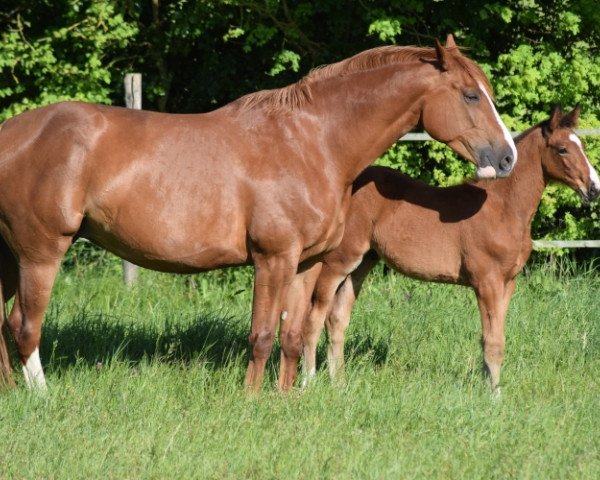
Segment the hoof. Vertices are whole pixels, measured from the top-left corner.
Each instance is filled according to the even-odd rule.
[[[492,390],[492,400],[495,401],[499,401],[501,398],[502,397],[501,392],[501,388],[498,386]]]

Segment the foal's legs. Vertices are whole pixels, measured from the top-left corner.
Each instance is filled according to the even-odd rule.
[[[255,274],[251,332],[249,336],[250,350],[250,358],[245,380],[245,385],[255,391],[260,389],[267,360],[272,350],[277,323],[285,310],[285,303],[290,285],[296,273],[298,266],[298,255],[291,254],[265,255],[254,253],[253,258],[255,269]]]
[[[302,350],[302,329],[305,318],[310,307],[311,297],[323,263],[317,262],[296,275],[288,292],[287,307],[281,318],[279,338],[280,338],[281,354],[279,381],[279,388],[284,391],[290,389],[294,384],[297,374],[297,366]]]
[[[329,373],[331,378],[343,378],[344,370],[344,342],[345,332],[349,324],[351,318],[352,308],[359,294],[365,279],[368,274],[376,264],[379,259],[366,257],[355,271],[347,277],[336,293],[333,305],[327,318],[325,324],[327,331],[329,343],[327,352]]]
[[[331,307],[337,288],[345,279],[347,272],[343,269],[338,269],[326,264],[323,267],[314,289],[314,294],[311,308],[309,313],[303,323],[302,330],[302,335],[304,346],[303,371],[303,386],[306,386],[310,379],[316,375],[316,351],[319,338],[327,315]]]
[[[482,332],[482,343],[484,359],[489,376],[490,385],[494,396],[498,396],[500,392],[499,382],[501,365],[504,357],[505,338],[504,333],[504,324],[508,308],[515,286],[515,279],[505,282],[497,277],[480,283],[476,289],[476,293],[481,316]]]
[[[316,373],[316,351],[320,335],[327,318],[336,303],[339,292],[347,282],[353,293],[357,286],[356,295],[365,276],[376,263],[378,259],[363,257],[362,254],[352,255],[344,254],[324,265],[316,284],[312,308],[304,323],[303,332],[304,347],[303,380],[304,386]],[[346,279],[350,273],[353,277],[360,278],[357,283],[353,280]],[[345,327],[342,331],[342,342],[343,334]],[[332,368],[330,363],[330,373]],[[348,318],[350,313],[349,309]]]

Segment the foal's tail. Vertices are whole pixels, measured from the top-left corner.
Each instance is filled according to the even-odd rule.
[[[6,314],[4,296],[3,291],[2,278],[0,274],[0,390],[3,390],[15,387],[15,384],[10,364],[10,360],[5,335],[8,335],[8,330],[6,322]]]

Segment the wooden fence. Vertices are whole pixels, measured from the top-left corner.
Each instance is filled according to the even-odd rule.
[[[124,83],[125,91],[125,103],[127,108],[138,109],[142,109],[142,77],[140,73],[130,73],[125,75]],[[122,262],[123,268],[123,281],[127,288],[131,288],[136,280],[138,267],[124,259]]]

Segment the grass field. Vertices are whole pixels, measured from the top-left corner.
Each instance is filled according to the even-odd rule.
[[[283,396],[274,392],[276,361],[271,363],[265,389],[259,397],[247,394],[242,387],[246,362],[251,292],[250,273],[215,272],[195,277],[195,286],[182,277],[144,271],[136,288],[128,294],[121,285],[119,269],[110,261],[107,267],[75,267],[60,274],[46,319],[41,352],[51,390],[44,396],[31,394],[22,387],[0,396],[0,478],[307,478],[398,478],[453,479],[475,478],[590,479],[600,477],[600,328],[599,275],[591,271],[574,273],[548,267],[535,267],[521,277],[509,312],[502,398],[493,402],[481,372],[479,320],[473,293],[465,288],[419,283],[378,271],[370,278],[357,305],[347,338],[347,377],[345,386],[331,386],[324,369],[310,388]],[[321,344],[320,364],[325,350]]]

